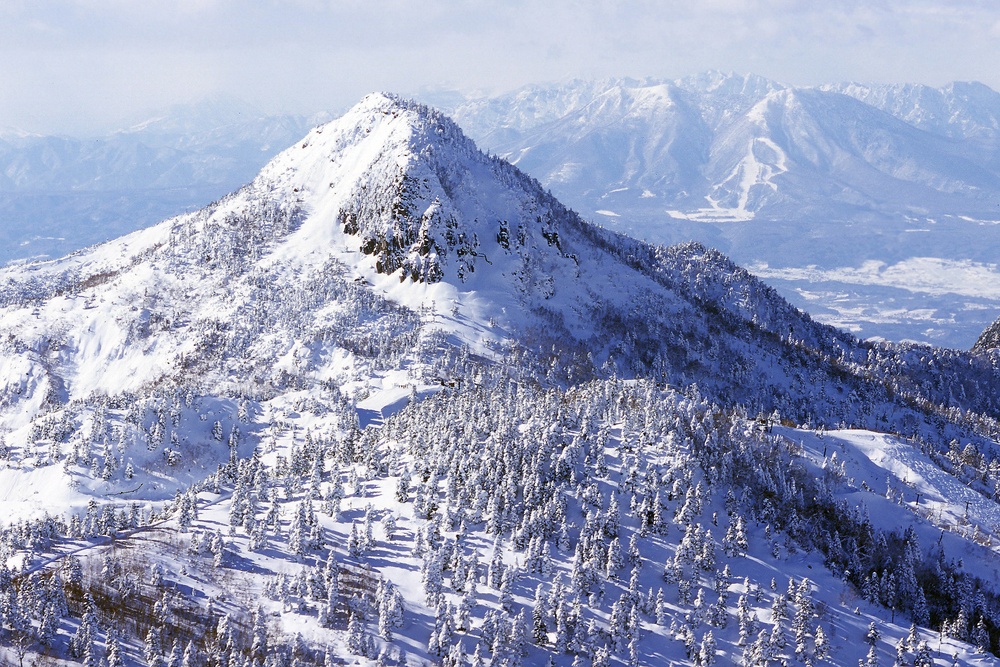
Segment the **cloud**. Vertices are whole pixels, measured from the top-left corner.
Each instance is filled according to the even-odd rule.
[[[903,81],[942,84],[954,79],[977,79],[1000,88],[1000,76],[992,65],[1000,59],[1000,11],[991,3],[972,0],[887,0],[815,2],[811,0],[612,0],[596,3],[571,0],[488,2],[484,0],[439,0],[417,3],[400,0],[265,0],[249,3],[232,0],[12,0],[0,6],[0,94],[10,102],[0,123],[52,129],[99,125],[144,108],[195,98],[216,91],[242,96],[264,108],[303,111],[343,108],[371,89],[393,89],[404,93],[434,85],[493,90],[560,78],[621,75],[675,77],[711,68],[756,73],[792,84],[814,84],[844,80]]]

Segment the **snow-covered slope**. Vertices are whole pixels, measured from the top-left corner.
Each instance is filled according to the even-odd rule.
[[[788,87],[756,77],[709,74],[676,81],[611,80],[529,88],[488,100],[473,100],[454,109],[455,118],[485,147],[515,162],[587,218],[651,241],[670,243],[693,239],[716,247],[775,283],[783,295],[821,319],[869,336],[928,341],[967,349],[1000,308],[1000,300],[963,287],[979,271],[997,277],[991,250],[1000,241],[995,212],[1000,201],[1000,175],[995,135],[996,93],[979,84],[955,84],[943,90],[897,87],[842,86],[806,89]],[[893,271],[921,261],[926,269],[919,284],[894,283],[863,271],[870,261]],[[942,267],[927,276],[926,266]]]
[[[955,139],[974,139],[994,144],[1000,136],[1000,94],[979,82],[954,82],[941,88],[910,84],[884,84],[880,85],[845,83],[823,87],[853,97],[921,129]]]
[[[920,346],[865,343],[812,320],[719,253],[696,244],[657,247],[587,224],[514,166],[484,154],[444,115],[418,104],[377,93],[276,156],[249,185],[207,208],[54,261],[0,269],[0,505],[13,520],[0,526],[0,593],[5,604],[0,656],[13,662],[21,651],[79,662],[178,663],[314,665],[348,661],[461,664],[475,651],[495,665],[595,662],[721,664],[728,661],[889,659],[895,647],[911,658],[930,653],[934,627],[948,625],[936,651],[984,664],[1000,619],[1000,591],[985,573],[952,560],[966,548],[988,561],[975,537],[946,531],[962,481],[976,494],[972,517],[991,536],[1000,404],[1000,358]],[[892,516],[919,526],[916,538],[845,506],[879,476],[874,465],[901,476],[919,470],[921,489],[943,508],[935,519],[894,505]],[[837,438],[840,463],[818,449]],[[823,424],[863,429],[823,436]]]

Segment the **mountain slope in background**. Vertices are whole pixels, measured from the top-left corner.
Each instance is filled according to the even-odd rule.
[[[983,277],[994,284],[998,277],[991,249],[1000,241],[1000,168],[995,118],[1000,112],[997,94],[978,84],[954,84],[941,90],[909,86],[793,88],[756,77],[709,74],[676,81],[611,80],[529,88],[487,100],[472,100],[453,109],[457,121],[486,148],[513,161],[587,218],[651,241],[670,243],[694,239],[718,248],[774,283],[783,295],[824,321],[848,327],[864,336],[919,340],[967,348],[1000,308],[1000,295],[979,289]]]
[[[845,94],[892,115],[909,124],[932,133],[959,140],[974,139],[995,142],[1000,136],[1000,94],[985,85],[975,82],[954,82],[941,88],[912,84],[890,85],[869,85],[854,83],[843,83],[822,88]]]

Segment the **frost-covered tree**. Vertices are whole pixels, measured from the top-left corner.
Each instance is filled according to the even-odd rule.
[[[811,593],[811,585],[808,579],[803,579],[795,591],[795,597],[796,611],[793,619],[792,628],[795,644],[795,653],[801,660],[806,654],[810,632],[811,624],[814,617],[814,608]]]
[[[350,651],[356,655],[364,655],[366,649],[367,637],[367,633],[365,625],[360,615],[355,613],[351,613],[348,620],[347,637],[347,646]]]
[[[159,636],[151,626],[145,638],[144,645],[143,656],[148,666],[152,664],[153,660],[161,655],[162,651]]]
[[[543,584],[539,583],[536,589],[533,607],[532,608],[532,639],[535,644],[542,645],[546,644],[548,640],[548,630],[546,620],[548,613],[547,606],[543,589]]]
[[[709,629],[703,636],[699,646],[695,663],[700,667],[711,667],[716,664],[717,647],[713,632]]]
[[[815,630],[814,635],[814,658],[817,660],[822,660],[826,659],[830,648],[829,641],[821,626],[818,625]]]
[[[918,645],[916,646],[913,659],[913,667],[932,667],[935,663],[932,650],[926,641],[920,641]]]
[[[614,537],[609,544],[608,549],[607,561],[605,568],[607,578],[617,580],[619,571],[624,567],[624,560],[620,543],[617,537]]]

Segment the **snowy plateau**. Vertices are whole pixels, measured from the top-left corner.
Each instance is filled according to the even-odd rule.
[[[815,321],[723,255],[696,243],[660,247],[588,223],[510,162],[485,154],[443,113],[378,93],[278,154],[249,184],[207,207],[53,261],[15,264],[0,269],[0,655],[6,664],[203,667],[343,665],[575,665],[993,665],[1000,646],[1000,354],[987,331],[973,351],[867,340]]]

